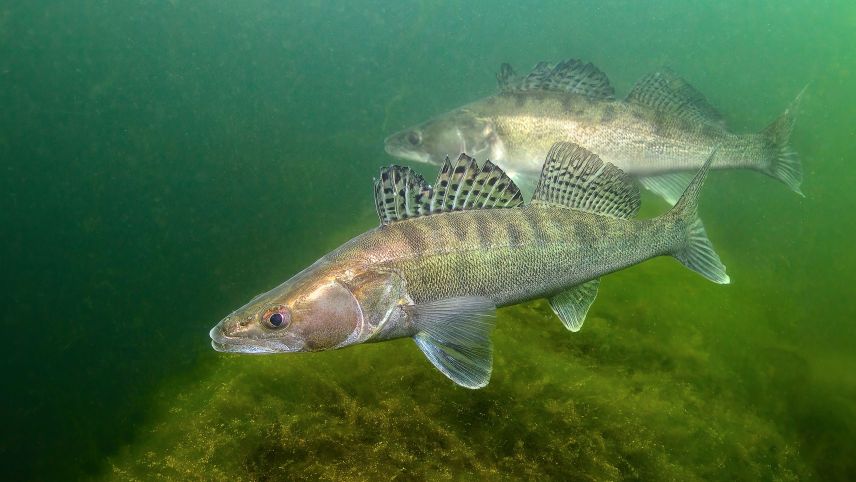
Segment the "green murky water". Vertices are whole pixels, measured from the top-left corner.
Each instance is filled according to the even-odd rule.
[[[849,2],[556,2],[415,2],[145,1],[44,0],[0,4],[0,174],[4,352],[2,458],[4,479],[198,480],[515,478],[576,480],[653,479],[680,480],[846,480],[856,478],[856,303],[853,298],[854,184],[856,8]],[[403,340],[319,354],[263,357],[224,356],[211,350],[206,331],[221,317],[375,223],[370,184],[380,165],[391,163],[381,142],[388,133],[494,91],[494,73],[501,61],[520,66],[569,57],[589,59],[607,73],[621,96],[642,75],[666,64],[698,87],[738,131],[757,131],[775,117],[809,81],[793,140],[806,169],[803,200],[770,179],[750,173],[717,173],[706,184],[701,209],[711,237],[728,268],[734,284],[716,287],[669,259],[658,259],[605,278],[589,319],[579,334],[567,333],[543,300],[501,310],[495,335],[495,367],[491,384],[480,392],[458,388],[433,369],[410,341]],[[666,209],[661,200],[645,195],[642,215],[651,216]],[[431,179],[431,167],[414,166]]]

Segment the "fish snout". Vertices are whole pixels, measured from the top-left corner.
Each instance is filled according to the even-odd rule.
[[[220,337],[238,338],[247,336],[252,329],[252,321],[251,317],[247,318],[238,317],[233,314],[228,316],[219,322],[209,333],[214,340],[216,335]]]
[[[384,148],[386,153],[392,157],[425,164],[434,165],[438,165],[442,164],[442,161],[435,161],[428,153],[410,149],[397,145],[393,142],[386,142]]]
[[[277,336],[266,335],[257,323],[253,323],[253,317],[241,318],[231,315],[222,320],[209,331],[212,348],[219,352],[260,354],[267,353],[281,353],[303,351],[304,343],[293,335],[288,333],[282,333]]]
[[[398,156],[402,150],[396,141],[397,133],[392,135],[388,136],[384,139],[384,149],[387,154],[394,157]]]
[[[212,341],[212,346],[219,351],[229,351],[224,348],[236,339],[240,339],[247,334],[250,320],[241,319],[233,315],[229,315],[218,323],[209,331],[209,335]]]

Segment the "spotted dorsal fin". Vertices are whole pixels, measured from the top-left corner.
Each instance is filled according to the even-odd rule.
[[[599,99],[614,99],[614,89],[611,85],[606,75],[591,63],[587,63],[574,59],[570,59],[554,64],[539,62],[530,73],[521,78],[517,76],[511,66],[507,63],[503,63],[497,76],[500,92],[554,91],[578,94]]]
[[[573,143],[555,143],[547,155],[532,201],[556,204],[580,210],[621,218],[628,218],[637,214],[640,204],[639,190],[629,175],[611,164],[605,163],[597,156],[585,149]]]
[[[474,159],[462,153],[454,164],[447,157],[433,187],[426,184],[423,178],[408,167],[394,165],[381,169],[380,178],[375,179],[374,188],[377,212],[382,225],[409,218],[445,212],[475,209],[508,208],[523,205],[523,199],[519,190],[512,180],[497,166],[488,161],[480,168]]]
[[[379,178],[374,180],[374,189],[377,212],[382,224],[387,224],[392,221],[420,216],[430,212],[428,205],[431,195],[430,189],[426,187],[423,177],[408,167],[396,166],[390,166],[381,170]]]
[[[645,76],[636,83],[628,95],[626,101],[643,105],[653,108],[661,112],[675,114],[692,121],[725,127],[724,119],[718,111],[708,103],[704,95],[687,82],[668,69],[662,69]]]

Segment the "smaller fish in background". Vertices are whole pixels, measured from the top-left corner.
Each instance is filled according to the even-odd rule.
[[[488,158],[501,167],[528,193],[537,180],[544,156],[555,141],[574,142],[635,177],[643,186],[674,204],[714,147],[718,146],[712,169],[747,169],[761,172],[782,182],[801,195],[802,167],[789,142],[801,93],[784,113],[758,134],[734,134],[727,129],[723,118],[696,89],[668,69],[653,72],[639,80],[624,100],[617,100],[607,76],[593,65],[576,60],[567,60],[557,64],[539,63],[525,76],[518,76],[508,64],[503,64],[498,75],[499,92],[392,135],[385,140],[385,150],[394,157],[439,165],[447,155],[464,152],[472,156]]]
[[[567,329],[578,332],[597,294],[600,277],[657,256],[669,255],[715,283],[729,283],[724,267],[712,247],[697,214],[698,197],[713,156],[706,161],[674,209],[655,219],[632,220],[640,205],[639,190],[626,174],[577,145],[558,143],[550,150],[531,204],[524,205],[520,191],[501,169],[488,161],[481,167],[463,153],[454,164],[447,158],[433,187],[411,169],[394,165],[384,169],[373,187],[380,226],[352,239],[278,287],[256,297],[218,323],[210,332],[213,348],[222,352],[255,353],[311,352],[407,337],[412,338],[432,364],[454,382],[469,389],[487,385],[492,371],[492,346],[490,338],[497,308],[539,298],[546,298]]]

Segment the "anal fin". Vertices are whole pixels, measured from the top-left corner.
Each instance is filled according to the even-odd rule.
[[[586,316],[597,295],[600,279],[595,279],[568,289],[550,298],[549,301],[552,308],[568,330],[574,332],[578,332],[582,326]]]
[[[638,178],[643,187],[661,197],[671,205],[675,204],[683,193],[694,177],[694,173],[690,172],[677,172],[641,177]]]
[[[417,345],[436,368],[458,385],[473,389],[481,388],[487,385],[490,379],[492,368],[492,346],[490,334],[495,324],[496,307],[490,299],[479,297],[456,297],[410,306],[407,311],[417,331],[413,338]]]

